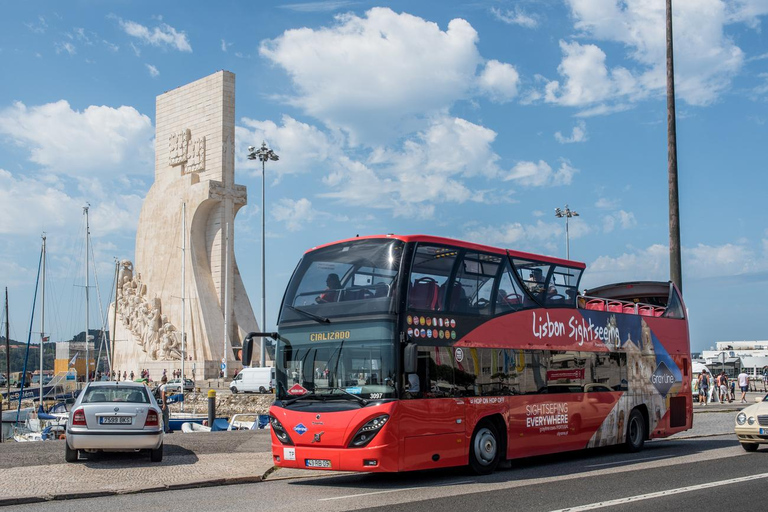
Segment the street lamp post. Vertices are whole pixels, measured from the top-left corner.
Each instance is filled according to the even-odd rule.
[[[262,331],[266,331],[266,298],[265,275],[265,164],[267,160],[277,161],[280,157],[269,148],[264,140],[261,147],[257,150],[254,146],[248,146],[248,160],[260,160],[262,164],[262,302],[261,327]],[[260,366],[264,367],[266,363],[265,356],[265,338],[262,336],[260,344]]]
[[[564,210],[557,208],[555,210],[555,216],[559,218],[566,218],[566,259],[570,260],[569,245],[569,218],[579,216],[579,214],[575,211],[570,210],[566,203]]]

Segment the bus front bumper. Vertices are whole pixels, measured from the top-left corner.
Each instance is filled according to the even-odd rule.
[[[329,448],[306,446],[291,446],[273,443],[272,447],[273,461],[276,466],[288,468],[318,470],[370,472],[398,472],[398,447],[396,443],[360,448],[349,448],[337,447]]]

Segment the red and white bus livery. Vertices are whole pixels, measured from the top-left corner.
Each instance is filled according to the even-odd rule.
[[[642,282],[613,284],[578,293],[583,263],[435,237],[386,235],[354,238],[314,248],[303,256],[286,290],[275,337],[277,396],[270,412],[274,464],[283,467],[362,471],[408,471],[469,464],[478,473],[492,472],[501,460],[609,445],[624,445],[630,450],[640,450],[647,439],[665,437],[692,427],[692,411],[689,336],[684,304],[677,288],[672,283]]]

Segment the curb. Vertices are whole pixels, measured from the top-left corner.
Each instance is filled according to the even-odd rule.
[[[219,478],[200,481],[137,489],[123,489],[111,491],[76,492],[42,496],[0,499],[0,507],[46,502],[123,495],[159,492],[173,490],[181,490],[188,489],[262,482],[268,474],[275,470],[273,466],[263,474],[259,475],[231,478]]]

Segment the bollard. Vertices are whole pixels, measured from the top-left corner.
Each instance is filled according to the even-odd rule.
[[[214,425],[216,402],[216,390],[208,390],[208,425],[212,430]]]

